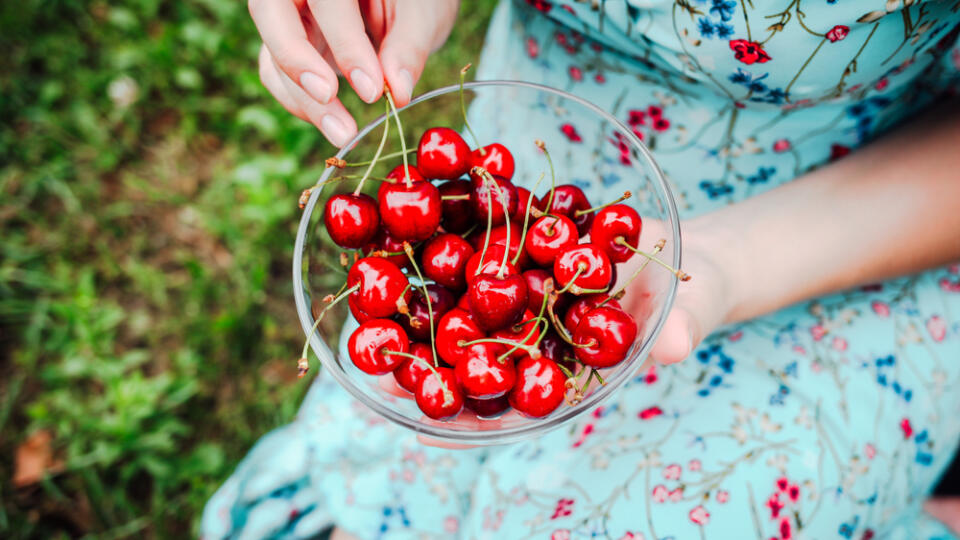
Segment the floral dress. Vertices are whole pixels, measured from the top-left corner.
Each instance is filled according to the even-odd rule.
[[[953,538],[947,529],[922,512],[921,505],[957,448],[960,420],[960,265],[954,265],[821,298],[714,332],[685,362],[640,374],[594,411],[538,439],[507,446],[462,451],[423,447],[410,432],[384,421],[354,401],[330,379],[319,375],[294,422],[266,435],[209,502],[202,519],[203,538],[310,537],[334,523],[361,538],[726,539],[902,539]],[[938,96],[959,89],[958,1],[868,0],[531,0],[500,3],[491,24],[478,78],[531,80],[579,94],[621,118],[652,150],[677,194],[681,217],[691,217],[755,195],[854,152],[859,145],[912,116]],[[623,141],[529,104],[475,102],[472,108],[492,138],[520,115],[541,131],[554,130],[609,159],[630,159]],[[612,194],[624,191],[627,179],[601,178]]]

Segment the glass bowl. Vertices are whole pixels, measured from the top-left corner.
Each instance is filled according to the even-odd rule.
[[[680,233],[675,201],[667,182],[648,150],[632,131],[615,117],[587,101],[557,89],[519,81],[476,81],[464,85],[464,97],[470,104],[468,117],[481,145],[500,142],[514,154],[516,165],[513,183],[530,190],[543,172],[547,175],[534,194],[543,195],[550,187],[550,172],[544,155],[533,143],[537,138],[545,142],[555,165],[558,185],[571,182],[581,187],[593,205],[613,200],[629,189],[633,195],[625,202],[635,207],[644,219],[639,248],[650,252],[659,240],[667,240],[659,258],[680,268]],[[592,387],[578,405],[564,404],[544,418],[528,418],[513,413],[496,419],[467,422],[440,422],[425,418],[412,399],[401,398],[385,389],[378,379],[357,369],[345,351],[346,339],[357,325],[343,301],[330,310],[316,330],[312,330],[322,298],[337,291],[347,275],[339,265],[336,248],[325,231],[322,218],[324,202],[331,194],[354,189],[356,181],[335,182],[337,176],[362,174],[364,167],[348,168],[328,167],[309,195],[298,228],[293,260],[294,295],[299,318],[313,350],[325,371],[358,400],[387,419],[431,438],[451,443],[483,445],[507,443],[534,437],[556,428],[602,403],[641,368],[672,306],[678,284],[674,275],[651,263],[641,272],[639,290],[628,292],[625,302],[638,293],[641,298],[630,311],[639,326],[638,336],[624,362],[602,371],[606,383]],[[409,148],[415,148],[421,134],[410,129],[414,124],[435,126],[435,110],[456,110],[460,105],[459,85],[452,85],[421,95],[399,111]],[[335,156],[348,162],[369,160],[382,135],[383,114],[367,126]],[[402,162],[396,155],[377,167],[374,176],[384,176],[386,171]],[[386,154],[400,149],[394,123]],[[457,124],[447,126],[464,133],[464,139],[474,147],[474,140],[462,128],[462,116]],[[353,155],[358,145],[365,150],[363,156]],[[620,269],[620,282],[631,273]],[[377,182],[367,182],[364,187],[375,189]]]

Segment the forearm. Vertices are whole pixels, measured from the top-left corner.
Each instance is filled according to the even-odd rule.
[[[691,236],[712,239],[723,265],[729,269],[733,301],[725,323],[749,319],[809,298],[867,283],[916,272],[960,259],[960,117],[956,103],[938,108],[920,120],[846,158],[777,189],[690,222]]]

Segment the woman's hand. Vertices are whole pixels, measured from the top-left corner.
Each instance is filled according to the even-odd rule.
[[[259,70],[262,83],[289,112],[315,125],[331,143],[341,147],[358,132],[355,121],[337,97],[339,88],[337,73],[343,74],[360,98],[371,104],[381,96],[385,81],[390,88],[399,107],[407,104],[429,54],[444,42],[450,31],[457,12],[458,2],[446,0],[249,0],[249,10],[264,42],[259,55]]]

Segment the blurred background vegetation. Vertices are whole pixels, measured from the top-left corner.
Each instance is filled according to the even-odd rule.
[[[333,150],[312,127],[287,114],[260,85],[255,65],[259,41],[244,2],[221,0],[130,0],[121,3],[21,0],[0,5],[0,313],[0,538],[194,536],[201,507],[260,434],[291,419],[309,381],[294,378],[303,333],[294,312],[289,269],[301,190],[313,183]],[[460,65],[477,58],[493,1],[464,0],[459,21],[447,46],[431,59],[417,92],[453,83]],[[366,107],[351,94],[344,100],[362,125],[382,111],[379,105]],[[437,111],[438,115],[452,118],[458,111]]]

